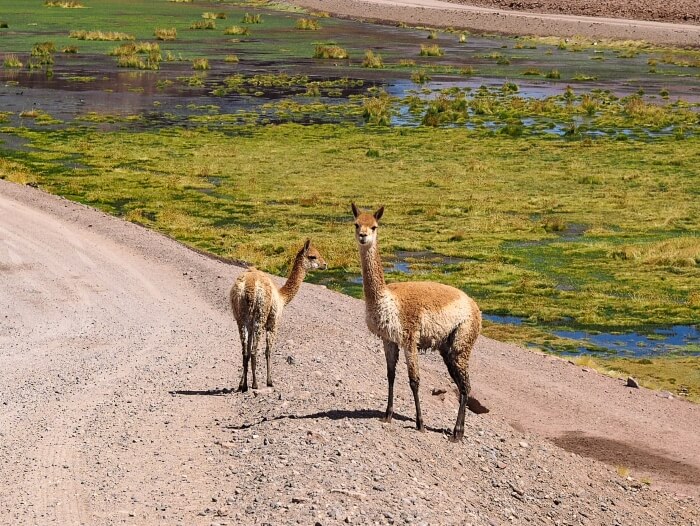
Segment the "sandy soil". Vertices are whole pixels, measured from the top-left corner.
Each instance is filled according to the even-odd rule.
[[[385,365],[380,343],[365,330],[362,302],[313,285],[305,285],[286,312],[273,362],[275,388],[240,394],[226,391],[237,384],[241,364],[237,337],[226,301],[227,288],[242,269],[198,254],[165,237],[94,210],[32,189],[0,181],[0,477],[0,524],[359,524],[700,524],[696,498],[700,497],[699,406],[643,389],[627,389],[622,383],[557,359],[481,337],[473,359],[474,396],[491,412],[468,415],[463,444],[447,442],[458,402],[439,355],[423,355],[421,393],[428,432],[413,429],[413,404],[404,366],[398,367],[396,420],[390,425],[379,422],[385,403]],[[611,467],[572,452],[630,468],[634,479],[621,478]],[[446,389],[445,395],[431,395],[433,388]],[[639,482],[648,475],[651,487]]]
[[[672,11],[660,18],[667,20],[666,15],[676,20],[688,15],[688,22],[677,23],[619,18],[633,14],[641,17],[647,6],[662,4],[653,0],[628,3],[639,7],[626,10],[621,7],[628,4],[622,0],[610,0],[606,2],[596,2],[597,10],[588,10],[588,3],[566,2],[567,8],[561,7],[564,3],[553,0],[534,1],[522,0],[478,0],[474,6],[469,0],[288,0],[293,4],[315,10],[327,11],[336,15],[393,23],[400,22],[417,26],[423,26],[463,28],[479,32],[508,34],[570,37],[575,35],[596,38],[644,40],[660,44],[700,47],[700,26],[698,22],[698,3],[693,0],[675,0],[665,5],[678,7],[680,15]],[[496,9],[502,6],[502,2],[507,2],[515,8],[529,10]],[[582,16],[574,14],[580,11],[603,16]],[[667,12],[659,7],[654,13]]]

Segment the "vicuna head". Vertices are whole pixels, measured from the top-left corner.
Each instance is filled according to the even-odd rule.
[[[363,212],[358,209],[354,203],[351,204],[353,214],[355,219],[355,237],[360,246],[369,247],[375,243],[377,238],[378,221],[382,217],[384,210],[383,206],[378,209],[374,214],[367,212]]]
[[[303,266],[305,270],[320,269],[327,269],[327,264],[316,248],[311,245],[311,240],[307,239],[303,248],[301,249],[300,254],[303,258]]]

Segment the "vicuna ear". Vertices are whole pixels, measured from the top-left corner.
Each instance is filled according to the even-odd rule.
[[[375,219],[378,221],[380,220],[383,215],[384,211],[384,206],[382,206],[373,214]]]
[[[304,246],[304,254],[306,254],[308,252],[311,245],[311,239],[307,239]]]
[[[351,206],[354,217],[356,218],[358,217],[360,213],[354,202],[350,204],[352,205]]]

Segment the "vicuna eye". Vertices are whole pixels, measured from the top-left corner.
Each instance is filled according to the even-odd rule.
[[[311,260],[313,260],[317,259],[317,257],[312,255],[311,255],[307,257]]]
[[[356,230],[357,229],[361,228],[360,227],[360,226],[357,222],[355,225]]]
[[[372,226],[371,229],[373,231],[375,231],[377,228],[377,226]]]

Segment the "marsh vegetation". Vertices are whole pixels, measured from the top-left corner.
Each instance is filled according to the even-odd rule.
[[[120,2],[107,1],[102,9],[89,8],[81,25],[96,30],[70,30],[71,18],[60,19],[61,10],[38,8],[10,21],[14,27],[54,15],[53,36],[8,34],[2,74],[14,93],[40,86],[58,91],[82,81],[107,102],[111,93],[129,94],[130,107],[86,111],[51,106],[48,99],[31,108],[18,95],[1,115],[3,136],[23,139],[22,151],[5,146],[0,176],[33,184],[162,231],[196,247],[277,273],[282,270],[289,231],[313,231],[334,269],[316,279],[348,294],[360,295],[356,251],[347,230],[347,203],[352,199],[369,208],[381,194],[390,210],[383,235],[388,280],[431,279],[461,287],[478,300],[490,318],[485,334],[556,352],[611,354],[616,346],[604,346],[593,334],[652,334],[660,326],[693,326],[700,317],[700,258],[698,193],[700,142],[698,52],[624,43],[482,37],[375,26],[325,18],[319,27],[317,14],[266,10],[230,1],[217,4],[216,13],[204,13],[196,3],[171,2],[169,19],[149,3],[139,18],[125,18],[120,27],[109,23]],[[657,355],[676,354],[658,383],[675,392],[695,389],[675,368],[689,370],[700,350],[691,331],[682,342],[614,351],[630,362],[605,361],[611,369],[650,376],[641,366],[660,369]],[[217,31],[187,31],[192,24],[201,30],[223,18],[240,23]],[[69,48],[70,38],[84,40],[70,58],[56,53]],[[378,174],[370,191],[361,184],[367,173]],[[248,27],[264,20],[251,39]]]

